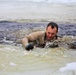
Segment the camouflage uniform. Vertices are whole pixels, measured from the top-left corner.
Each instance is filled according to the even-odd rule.
[[[45,31],[36,31],[38,32],[34,32],[24,37],[22,42],[25,47],[28,43],[33,42],[33,44],[39,47],[45,47],[46,42],[47,42],[46,38]],[[57,39],[57,35],[56,38],[55,36],[53,40],[49,40],[52,41],[53,41]]]

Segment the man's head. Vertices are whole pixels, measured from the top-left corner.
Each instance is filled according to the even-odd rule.
[[[51,40],[57,35],[58,31],[58,26],[55,22],[51,22],[47,25],[46,30],[46,38],[47,40]]]

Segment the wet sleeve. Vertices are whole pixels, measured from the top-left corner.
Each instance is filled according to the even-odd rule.
[[[26,37],[25,36],[22,40],[22,45],[25,46],[28,44],[28,38]]]
[[[31,42],[36,40],[39,39],[39,42],[42,43],[43,43],[43,40],[39,38],[41,38],[43,37],[39,35],[42,35],[43,32],[41,31],[36,31],[38,32],[34,32],[28,35],[23,38],[22,42],[25,47],[26,43],[27,45],[30,40]]]

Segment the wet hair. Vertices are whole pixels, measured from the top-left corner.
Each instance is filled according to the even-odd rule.
[[[51,22],[47,25],[47,29],[50,25],[53,30],[56,26],[57,30],[58,33],[58,26],[55,22]]]

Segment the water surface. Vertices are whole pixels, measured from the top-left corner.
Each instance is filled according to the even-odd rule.
[[[23,48],[21,42],[20,44],[20,40],[24,37],[24,35],[30,34],[28,33],[40,30],[45,30],[45,28],[47,24],[47,22],[41,23],[22,23],[16,22],[4,21],[0,21],[0,72],[1,75],[59,75],[63,74],[59,71],[59,68],[63,67],[68,63],[72,62],[76,62],[76,51],[75,49],[71,49],[67,46],[66,42],[69,42],[76,41],[76,24],[62,23],[63,24],[58,23],[59,25],[59,31],[58,35],[63,37],[61,41],[62,41],[59,47],[57,48],[33,48],[35,49],[31,51],[27,51]],[[63,75],[67,75],[68,74],[64,72]],[[1,42],[3,40],[5,41]]]

